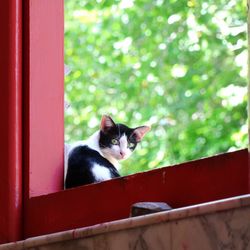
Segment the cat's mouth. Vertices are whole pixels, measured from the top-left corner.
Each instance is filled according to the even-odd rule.
[[[119,156],[119,160],[123,160],[127,158],[124,156]]]
[[[118,159],[121,160],[123,160],[127,158],[126,155],[126,153],[121,151],[120,151],[118,155]]]

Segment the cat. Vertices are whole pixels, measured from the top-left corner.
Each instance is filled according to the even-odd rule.
[[[132,153],[135,149],[137,145],[142,139],[146,133],[150,130],[150,126],[142,126],[135,128],[130,128],[123,124],[116,124],[109,115],[104,115],[101,120],[100,129],[89,138],[88,140],[75,143],[67,148],[66,157],[67,155],[66,162],[65,189],[66,189],[107,180],[121,176],[118,171],[119,165],[119,161],[129,158]]]

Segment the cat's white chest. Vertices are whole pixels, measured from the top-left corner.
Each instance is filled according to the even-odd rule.
[[[109,169],[106,168],[98,164],[94,164],[94,165],[91,170],[94,176],[97,181],[103,181],[108,180],[112,178]]]

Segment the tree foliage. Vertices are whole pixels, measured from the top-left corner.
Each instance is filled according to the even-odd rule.
[[[245,1],[227,0],[184,0],[120,0],[99,0],[95,1],[79,0],[65,0],[65,63],[69,65],[72,71],[66,78],[65,85],[66,98],[72,106],[66,111],[65,120],[66,142],[85,139],[98,129],[102,114],[109,114],[118,122],[134,127],[148,123],[152,124],[152,129],[131,158],[122,163],[122,175],[178,163],[244,147],[247,145],[246,78],[247,60],[246,37],[246,5]]]

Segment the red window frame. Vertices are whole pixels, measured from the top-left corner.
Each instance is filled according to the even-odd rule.
[[[64,125],[64,49],[64,17],[63,0],[31,0],[25,1],[24,10],[24,112],[24,143],[25,163],[24,167],[25,191],[25,197],[32,197],[42,195],[61,190],[63,183]]]
[[[0,244],[5,242],[17,240],[21,238],[22,202],[22,119],[22,33],[22,7],[21,0],[9,0],[1,2],[0,13],[0,32],[1,36],[0,43],[0,115],[1,119],[0,126]]]
[[[64,44],[64,25],[63,0],[10,0],[3,3],[4,8],[0,10],[0,25],[7,33],[10,18],[15,25],[11,28],[7,38],[0,40],[0,52],[10,61],[9,65],[0,56],[0,93],[6,93],[6,95],[1,94],[0,103],[0,115],[4,118],[0,126],[0,134],[3,139],[0,143],[0,148],[4,157],[0,159],[1,166],[0,171],[0,200],[7,202],[0,206],[0,243],[17,240],[24,238],[125,218],[129,216],[130,207],[133,203],[141,201],[164,201],[175,208],[249,193],[250,189],[248,159],[248,151],[244,150],[182,164],[174,167],[158,169],[100,183],[63,191],[63,169],[64,127],[63,123],[64,97],[63,83],[64,79],[64,62],[63,58]],[[23,71],[20,63],[23,59]],[[23,33],[21,28],[23,19]]]

